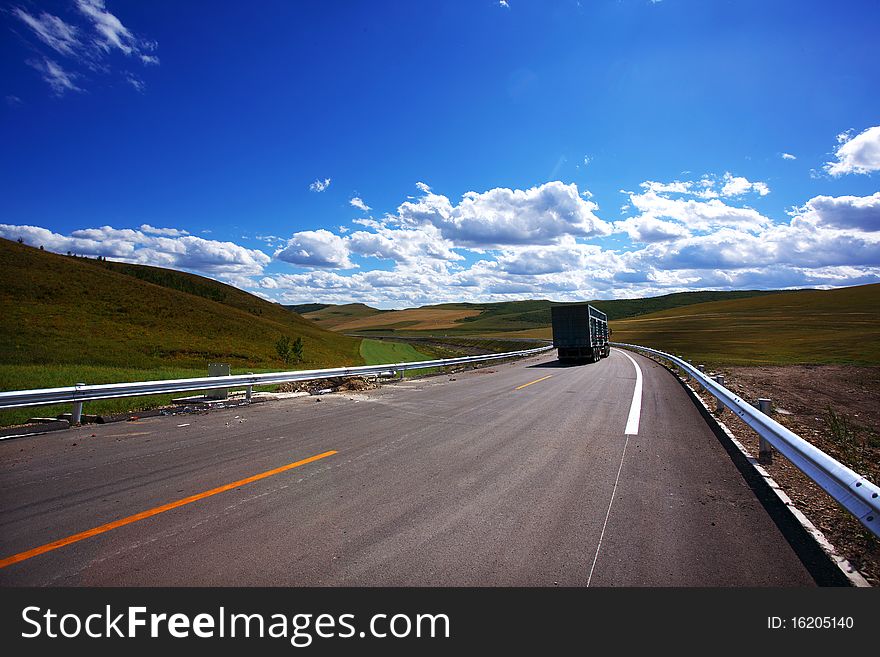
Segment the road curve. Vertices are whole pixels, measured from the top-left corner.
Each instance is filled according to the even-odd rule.
[[[645,358],[616,351],[597,364],[564,367],[547,355],[459,374],[404,381],[375,391],[302,398],[194,415],[152,418],[0,442],[0,559],[27,555],[0,568],[0,585],[244,585],[801,586],[814,585],[813,580],[747,485],[680,385],[665,369]],[[631,433],[637,373],[643,375],[637,430]]]

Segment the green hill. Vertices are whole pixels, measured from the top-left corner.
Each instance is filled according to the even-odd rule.
[[[368,317],[394,311],[384,311],[376,309],[361,303],[352,303],[350,304],[335,305],[329,304],[302,304],[305,305],[317,305],[321,307],[316,310],[304,310],[303,314],[311,321],[326,329],[331,329],[350,320]]]
[[[314,303],[309,303],[305,304],[284,305],[284,307],[296,313],[303,315],[309,313],[318,311],[328,307],[328,304]]]
[[[281,335],[302,336],[305,342],[304,361],[297,366],[305,368],[362,363],[358,340],[325,330],[280,306],[219,282],[191,274],[159,268],[92,260],[55,254],[0,239],[0,302],[5,310],[0,335],[4,348],[0,353],[0,368],[15,366],[39,366],[84,365],[131,369],[195,368],[204,373],[208,362],[228,362],[235,368],[279,369],[283,364],[275,352],[275,343]],[[8,377],[0,377],[0,386],[9,385]]]
[[[693,362],[735,364],[842,363],[865,365],[880,365],[880,283],[832,290],[800,290],[750,298],[702,303],[611,322],[613,340],[644,345],[680,354]]]

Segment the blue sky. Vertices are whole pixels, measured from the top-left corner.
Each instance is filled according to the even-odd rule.
[[[385,308],[437,302],[546,298],[562,300],[645,296],[683,290],[832,286],[880,282],[880,59],[876,55],[880,10],[877,2],[768,2],[705,0],[528,0],[449,2],[298,2],[224,3],[16,0],[0,12],[0,140],[0,235],[56,250],[196,271],[284,303],[362,301]]]

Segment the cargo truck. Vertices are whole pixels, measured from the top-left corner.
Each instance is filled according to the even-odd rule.
[[[558,351],[558,359],[563,362],[595,362],[610,355],[609,332],[606,314],[587,304],[568,304],[551,306],[553,345]]]

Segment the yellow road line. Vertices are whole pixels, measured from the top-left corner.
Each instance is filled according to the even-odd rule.
[[[11,556],[0,560],[0,569],[8,566],[80,541],[109,531],[168,511],[272,476],[330,456],[338,451],[328,451],[323,453],[264,472],[160,506],[75,534]]]
[[[550,378],[554,375],[550,375],[546,376],[522,385],[515,388],[514,390],[519,390],[526,387],[542,381]]]

